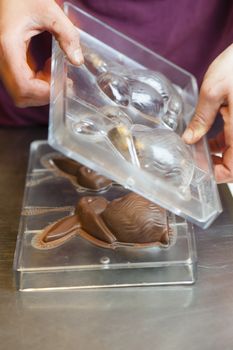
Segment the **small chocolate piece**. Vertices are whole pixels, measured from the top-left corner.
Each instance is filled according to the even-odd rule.
[[[81,164],[71,159],[64,157],[58,157],[60,158],[54,157],[52,160],[52,161],[58,169],[68,174],[73,176],[77,176],[79,168],[82,166]]]
[[[85,188],[93,190],[100,190],[104,189],[112,184],[112,181],[87,167],[71,159],[64,157],[55,157],[51,160],[57,168],[64,173],[76,177],[77,184]]]
[[[130,193],[126,195],[110,202],[101,196],[82,197],[77,204],[75,214],[64,218],[48,226],[34,241],[34,246],[38,248],[51,248],[62,244],[67,240],[71,239],[75,235],[79,235],[94,244],[101,247],[114,249],[118,247],[146,248],[155,246],[166,247],[174,243],[175,232],[169,227],[167,217],[166,211],[148,200],[134,193]]]
[[[80,185],[86,188],[92,189],[95,190],[100,190],[105,188],[111,185],[112,183],[112,181],[111,180],[84,166],[81,166],[79,169],[77,176],[77,180]]]

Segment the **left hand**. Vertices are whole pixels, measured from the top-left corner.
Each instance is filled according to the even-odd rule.
[[[77,29],[66,15],[55,0],[0,0],[0,77],[12,99],[17,107],[41,106],[49,103],[50,86],[49,61],[39,73],[33,67],[33,63],[28,50],[31,38],[44,31],[48,31],[55,36],[61,48],[64,52],[71,63],[78,66],[83,63],[83,56],[81,50],[79,36]]]
[[[219,110],[220,114],[221,113],[224,123],[223,131],[222,129],[215,138],[209,141],[210,148],[212,153],[212,157],[214,165],[214,172],[216,180],[219,183],[233,182],[233,43],[217,57],[210,65],[205,75],[203,80],[195,113],[190,123],[187,127],[183,135],[183,139],[186,143],[191,144],[195,143],[200,140],[200,138],[206,134],[212,125]]]

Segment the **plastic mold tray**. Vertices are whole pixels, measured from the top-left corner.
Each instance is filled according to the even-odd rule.
[[[213,175],[211,159],[205,138],[192,147],[182,144],[180,136],[194,111],[197,95],[197,87],[195,79],[192,75],[118,32],[74,6],[66,2],[64,11],[80,29],[81,42],[85,56],[85,65],[79,68],[69,64],[55,40],[53,42],[52,69],[52,82],[50,112],[49,144],[58,151],[156,203],[162,207],[204,228],[208,227],[222,210],[217,188]],[[168,79],[170,84],[167,88],[168,96],[158,85],[157,92],[155,85]],[[172,117],[169,110],[178,114],[177,120]],[[161,173],[156,169],[159,164]],[[152,114],[150,108],[155,109]]]
[[[50,223],[70,214],[73,210],[76,203],[81,196],[91,194],[88,191],[84,192],[75,186],[65,177],[59,176],[55,170],[45,167],[43,161],[54,155],[54,150],[44,141],[37,141],[32,143],[28,170],[20,226],[15,254],[14,266],[17,288],[23,291],[43,290],[50,289],[54,290],[59,289],[136,286],[155,285],[188,284],[194,283],[196,276],[196,252],[192,225],[173,214],[169,214],[171,224],[177,233],[177,239],[174,245],[166,249],[157,248],[139,249],[120,248],[115,250],[100,248],[90,243],[81,237],[75,237],[61,246],[56,248],[45,250],[36,249],[32,243],[34,237]],[[110,199],[123,195],[128,190],[120,186],[113,186],[100,195]]]

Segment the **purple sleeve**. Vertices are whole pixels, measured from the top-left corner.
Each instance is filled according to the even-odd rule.
[[[187,70],[196,76],[200,84],[207,67],[217,55],[232,43],[233,29],[233,2],[229,1],[209,0],[210,1],[196,0],[165,0],[98,0],[73,1],[73,2],[100,19],[105,22],[138,41],[144,45]],[[0,87],[0,125],[19,125],[46,124],[48,117],[48,107],[20,109],[14,107],[10,98],[4,89],[3,84]],[[33,40],[32,47],[32,51],[36,56],[38,64],[38,69],[42,67],[45,60],[50,54],[50,39],[47,33]]]

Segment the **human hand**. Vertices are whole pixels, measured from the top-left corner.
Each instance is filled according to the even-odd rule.
[[[6,88],[18,107],[37,106],[44,105],[49,102],[49,96],[50,84],[49,86],[50,74],[48,71],[48,62],[45,66],[43,70],[39,72],[35,72],[28,62],[27,50],[32,37],[44,31],[48,31],[55,36],[70,62],[75,65],[79,65],[83,63],[83,57],[80,46],[78,31],[68,18],[65,15],[57,3],[53,0],[0,0],[0,74]]]
[[[214,166],[214,172],[216,180],[219,183],[233,182],[233,45],[231,45],[216,58],[209,67],[205,75],[201,88],[198,102],[194,116],[183,134],[183,139],[186,143],[191,144],[196,143],[204,135],[208,132],[214,121],[219,110],[224,122],[223,130],[221,130],[215,138],[209,141],[210,149],[212,153],[212,157]]]

